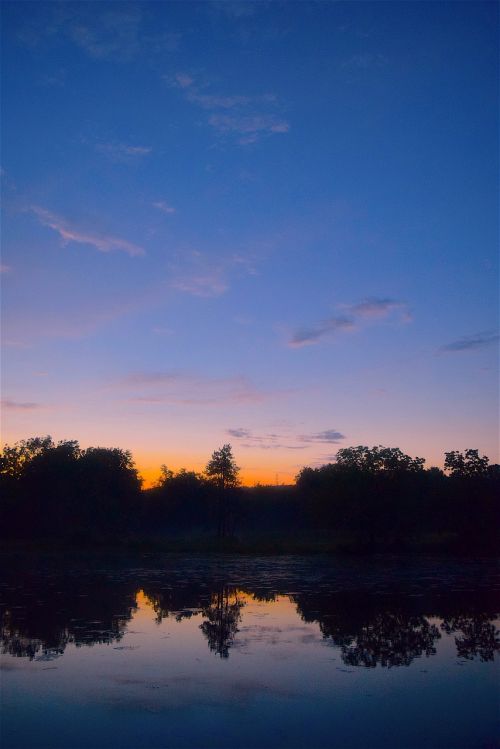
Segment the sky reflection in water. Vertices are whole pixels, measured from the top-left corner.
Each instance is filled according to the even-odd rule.
[[[96,557],[75,560],[63,571],[57,558],[37,559],[22,567],[12,558],[5,564],[2,587],[2,746],[7,747],[300,747],[494,747],[496,706],[498,699],[498,584],[492,584],[491,562],[393,559],[315,560],[292,557],[255,559],[147,557],[113,560]]]

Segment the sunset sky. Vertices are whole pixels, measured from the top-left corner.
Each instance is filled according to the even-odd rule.
[[[81,444],[130,448],[146,481],[155,480],[161,463],[201,471],[214,449],[230,441],[245,482],[290,482],[302,466],[328,463],[340,447],[359,444],[395,446],[442,466],[444,450],[477,448],[498,462],[498,6],[494,2],[377,2],[3,3],[2,226],[2,443],[49,433],[56,439],[78,439]]]

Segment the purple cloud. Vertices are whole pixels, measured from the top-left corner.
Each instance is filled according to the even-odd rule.
[[[334,317],[324,321],[312,328],[300,330],[295,333],[289,342],[289,347],[296,348],[316,344],[322,338],[333,334],[339,331],[349,330],[355,327],[353,318],[342,316],[344,317]]]
[[[251,437],[251,434],[248,430],[244,429],[227,429],[226,432],[228,435],[234,438],[239,439],[247,438]]]
[[[299,439],[304,442],[308,442],[328,444],[336,444],[340,442],[345,439],[345,435],[334,429],[329,429],[318,433],[307,435],[300,435]]]
[[[2,408],[6,410],[17,411],[33,411],[42,408],[39,404],[32,402],[18,402],[8,399],[1,399],[0,403]]]
[[[340,305],[346,311],[345,315],[332,317],[317,324],[308,329],[297,330],[287,344],[293,348],[297,348],[318,343],[324,338],[333,336],[337,332],[358,329],[362,324],[366,324],[373,320],[385,319],[395,312],[399,312],[401,321],[408,322],[411,318],[406,303],[390,298],[368,298],[353,305]]]

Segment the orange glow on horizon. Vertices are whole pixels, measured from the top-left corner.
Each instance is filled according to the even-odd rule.
[[[289,472],[279,471],[278,473],[271,469],[265,470],[258,471],[242,470],[240,474],[240,479],[243,486],[248,487],[252,487],[258,484],[267,485],[289,485],[295,483],[295,477],[298,472],[298,468]],[[140,476],[143,480],[143,489],[148,489],[153,487],[157,482],[160,476],[160,467],[137,463],[137,468]],[[187,466],[177,466],[169,462],[168,467],[175,472]],[[202,469],[195,467],[186,469],[202,473]]]
[[[270,468],[262,468],[257,470],[247,469],[242,469],[240,475],[242,486],[254,486],[258,484],[273,486],[285,484],[287,485],[295,483],[295,477],[299,471],[297,467],[288,471],[281,470],[278,472]],[[136,462],[137,469],[143,481],[142,489],[151,489],[156,483],[160,477],[160,465],[152,465],[146,459],[141,461]],[[169,461],[168,466],[175,473],[185,467],[187,471],[203,472],[203,467],[194,466],[191,468],[183,464],[176,465],[175,463]]]

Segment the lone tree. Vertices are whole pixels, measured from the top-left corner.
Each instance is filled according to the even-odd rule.
[[[220,449],[213,452],[212,456],[205,469],[205,473],[208,479],[217,488],[217,532],[219,537],[224,537],[227,531],[229,498],[231,494],[240,484],[239,475],[239,468],[236,464],[232,452],[231,444],[225,444]]]

